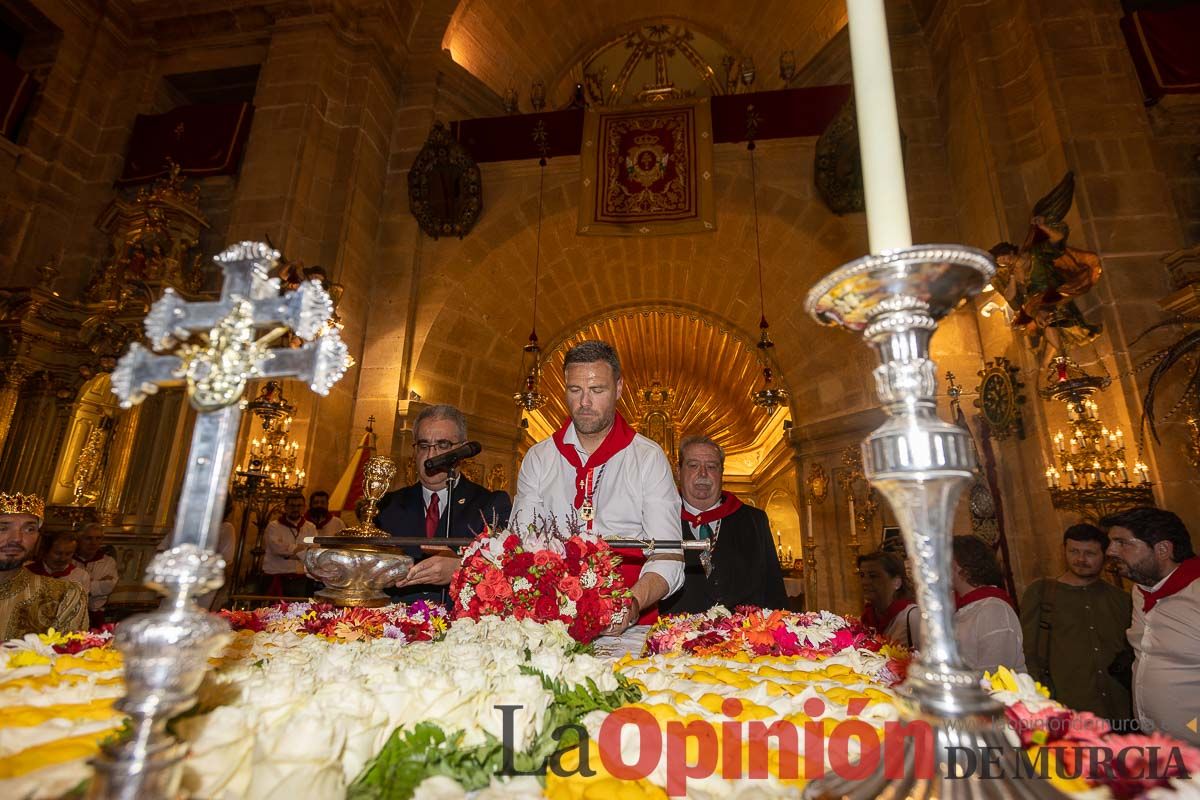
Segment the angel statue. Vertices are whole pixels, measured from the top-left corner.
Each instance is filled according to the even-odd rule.
[[[1026,334],[1035,351],[1047,343],[1061,353],[1092,341],[1101,333],[1101,327],[1086,321],[1075,300],[1092,289],[1099,280],[1102,270],[1100,259],[1096,253],[1069,247],[1067,241],[1069,230],[1065,217],[1073,202],[1074,172],[1068,171],[1058,185],[1036,203],[1032,211],[1029,230],[1021,247],[1004,241],[991,249],[998,268],[994,283],[1003,295],[1013,312],[1012,327]]]

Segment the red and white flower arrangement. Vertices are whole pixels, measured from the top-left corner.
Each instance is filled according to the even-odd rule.
[[[439,640],[448,628],[447,610],[441,605],[418,601],[410,604],[393,604],[378,608],[338,608],[328,604],[303,602],[281,603],[247,611],[227,610],[219,612],[236,631],[307,634],[321,637],[331,641],[344,642],[385,638],[411,642]]]
[[[620,558],[602,538],[583,531],[575,523],[563,534],[554,520],[538,519],[534,524],[503,529],[488,527],[462,552],[462,564],[450,583],[454,619],[469,618],[477,620],[485,616],[510,617],[544,623],[557,620],[566,624],[573,639],[586,644],[598,637],[613,619],[614,614],[630,603],[631,596],[617,572]]]

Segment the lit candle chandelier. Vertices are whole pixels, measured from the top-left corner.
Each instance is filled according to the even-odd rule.
[[[261,435],[256,435],[248,445],[245,466],[235,474],[234,497],[245,497],[251,495],[279,495],[303,489],[306,476],[305,471],[296,467],[299,444],[289,437],[295,407],[284,399],[281,383],[269,380],[255,399],[246,403],[246,408],[261,420]]]
[[[1044,472],[1054,508],[1079,513],[1092,520],[1098,520],[1108,514],[1135,506],[1153,504],[1149,468],[1138,457],[1131,463],[1126,453],[1124,432],[1119,428],[1109,428],[1100,416],[1098,403],[1091,397],[1110,385],[1110,378],[1089,375],[1067,356],[1058,356],[1051,362],[1049,384],[1041,393],[1044,398],[1058,400],[1066,404],[1070,427],[1068,431],[1058,430],[1052,438],[1052,465]]]
[[[535,266],[531,331],[527,342],[522,351],[521,373],[524,377],[522,389],[513,395],[513,399],[517,406],[527,413],[539,409],[545,405],[547,398],[540,391],[541,367],[541,351],[536,330],[537,305],[540,268],[540,235],[542,226],[544,174],[547,163],[548,139],[544,123],[540,120],[535,127],[532,135],[535,146],[540,151],[538,202],[535,254]]]
[[[772,416],[777,408],[787,402],[788,394],[786,390],[774,384],[770,351],[775,346],[770,337],[769,324],[765,314],[765,300],[758,215],[755,152],[756,147],[755,140],[760,119],[751,104],[747,109],[747,149],[750,155],[752,186],[752,197],[758,283],[760,292],[760,336],[757,346],[763,366],[763,387],[752,393],[753,404],[764,409]]]

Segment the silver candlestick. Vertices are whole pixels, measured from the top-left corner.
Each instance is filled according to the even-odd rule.
[[[299,377],[324,396],[351,363],[336,328],[325,329],[333,304],[320,284],[313,280],[281,296],[279,280],[268,276],[279,254],[263,243],[244,242],[229,248],[214,258],[225,272],[220,299],[208,302],[186,302],[170,289],[154,304],[144,323],[147,338],[155,350],[175,352],[156,355],[135,342],[113,372],[113,390],[124,408],[136,404],[165,384],[186,384],[190,403],[198,410],[172,537],[172,547],[154,558],[147,572],[148,584],[167,597],[156,611],[131,618],[116,629],[115,642],[124,657],[126,695],[116,704],[131,720],[128,734],[103,749],[90,793],[93,798],[153,800],[177,797],[184,750],[165,728],[172,717],[193,705],[210,656],[230,634],[227,624],[199,608],[192,599],[223,584],[224,561],[214,551],[231,473],[240,415],[239,402],[249,379],[261,377]],[[307,344],[295,349],[271,348],[290,329]]]
[[[936,364],[930,357],[930,341],[940,319],[965,299],[977,294],[996,272],[988,253],[959,245],[919,245],[857,259],[828,275],[809,292],[804,309],[819,322],[861,332],[882,362],[874,371],[878,396],[890,418],[863,443],[864,474],[889,502],[900,525],[908,554],[913,560],[913,575],[921,616],[921,653],[910,669],[903,689],[912,701],[911,717],[929,724],[934,738],[933,764],[918,764],[913,747],[904,752],[904,770],[885,770],[885,758],[867,780],[850,781],[834,777],[813,782],[805,789],[808,798],[941,797],[1060,797],[1047,781],[1032,779],[1018,785],[1017,754],[1005,736],[1002,705],[981,688],[981,673],[966,668],[959,654],[953,628],[954,601],[951,583],[951,523],[959,495],[972,479],[976,459],[969,432],[938,418],[936,407]],[[983,781],[950,777],[951,753],[967,750],[1005,753],[998,770],[1003,779]]]

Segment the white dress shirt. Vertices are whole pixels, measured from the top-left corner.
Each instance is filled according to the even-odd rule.
[[[265,552],[263,556],[262,567],[264,573],[273,575],[306,574],[301,557],[302,552],[309,548],[304,542],[304,538],[316,536],[316,528],[309,520],[302,520],[299,527],[293,527],[285,520],[281,518],[270,521],[265,532]]]
[[[116,560],[110,555],[105,555],[90,562],[84,562],[77,559],[76,564],[79,568],[87,572],[90,580],[89,599],[89,610],[94,612],[100,610],[104,607],[119,581],[119,574]]]
[[[970,603],[957,611],[954,616],[955,634],[960,654],[968,668],[980,670],[994,671],[1000,664],[1020,672],[1026,672],[1022,631],[1019,620],[1011,605],[1001,598],[986,597]]]
[[[448,488],[443,488],[435,492],[431,490],[422,483],[421,488],[422,492],[423,508],[427,513],[431,498],[435,493],[438,497],[438,504],[439,518],[444,517],[449,497]]]
[[[722,502],[720,494],[717,501],[706,509],[700,509],[694,506],[685,500],[682,500],[682,507],[689,513],[697,516],[706,511],[717,507]],[[721,520],[719,519],[708,523],[714,537],[719,533]],[[694,538],[699,539],[699,531],[701,526],[689,523],[689,527]]]
[[[318,536],[325,537],[336,536],[346,528],[346,524],[337,515],[332,515],[321,527],[316,528]]]
[[[681,502],[666,455],[658,444],[639,434],[624,448],[593,472],[595,517],[593,531],[606,537],[666,539],[681,540],[680,514]],[[558,450],[552,437],[530,447],[520,467],[516,497],[511,517],[515,524],[529,524],[538,516],[554,517],[564,531],[567,520],[575,512],[576,470]],[[655,573],[663,578],[668,587],[667,596],[676,592],[683,584],[684,570],[682,561],[672,560],[647,561],[639,574]],[[578,436],[572,423],[564,436],[564,443],[575,448],[585,464],[589,455],[579,447]]]
[[[1200,714],[1200,580],[1196,580],[1175,594],[1159,599],[1149,612],[1144,612],[1141,588],[1135,587],[1132,593],[1132,620],[1127,637],[1136,654],[1133,672],[1133,689],[1135,712],[1142,724],[1200,746],[1200,734],[1188,725],[1196,725]],[[1170,574],[1149,590],[1160,589]]]

